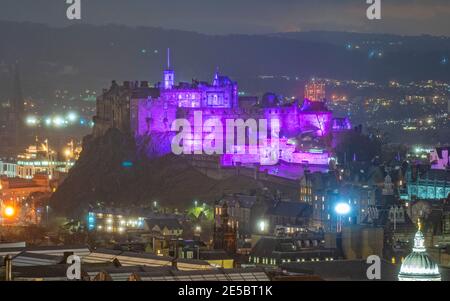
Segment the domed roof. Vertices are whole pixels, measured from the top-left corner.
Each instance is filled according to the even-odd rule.
[[[425,239],[423,234],[419,229],[415,236],[414,241],[414,247],[412,253],[406,257],[401,266],[399,277],[399,281],[440,281],[441,277],[438,266],[428,255],[424,243]]]

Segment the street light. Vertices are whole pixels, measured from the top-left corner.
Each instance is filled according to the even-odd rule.
[[[339,215],[341,216],[346,215],[350,213],[351,209],[350,205],[347,203],[340,203],[335,206],[335,212]]]
[[[335,207],[335,211],[336,213],[339,217],[337,225],[337,232],[341,232],[342,230],[342,217],[347,215],[351,212],[351,208],[349,204],[344,202],[340,203],[338,203]]]
[[[46,205],[46,223],[48,227],[49,221],[49,209],[50,209],[49,205]]]
[[[7,206],[4,211],[5,216],[8,218],[10,218],[14,216],[15,214],[15,208],[11,206]]]
[[[267,229],[267,225],[266,221],[262,220],[258,223],[258,225],[260,232],[265,232]]]

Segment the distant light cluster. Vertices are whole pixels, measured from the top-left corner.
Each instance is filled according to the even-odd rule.
[[[39,117],[34,115],[30,115],[26,118],[25,122],[27,126],[31,127],[35,127],[42,126],[54,128],[63,128],[76,125],[93,127],[94,123],[93,122],[79,116],[79,114],[75,112],[69,112],[65,115],[56,115],[44,117]]]

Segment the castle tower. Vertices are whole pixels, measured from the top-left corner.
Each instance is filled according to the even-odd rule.
[[[174,85],[175,78],[175,74],[170,65],[170,48],[168,48],[167,51],[167,69],[164,70],[164,79],[163,77],[164,85],[164,89],[172,89],[172,88]]]

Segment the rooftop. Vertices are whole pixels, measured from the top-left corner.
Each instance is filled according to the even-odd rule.
[[[292,201],[278,201],[271,207],[267,210],[266,214],[269,215],[283,216],[292,217],[309,217],[311,212],[311,206],[305,203],[296,202]]]

